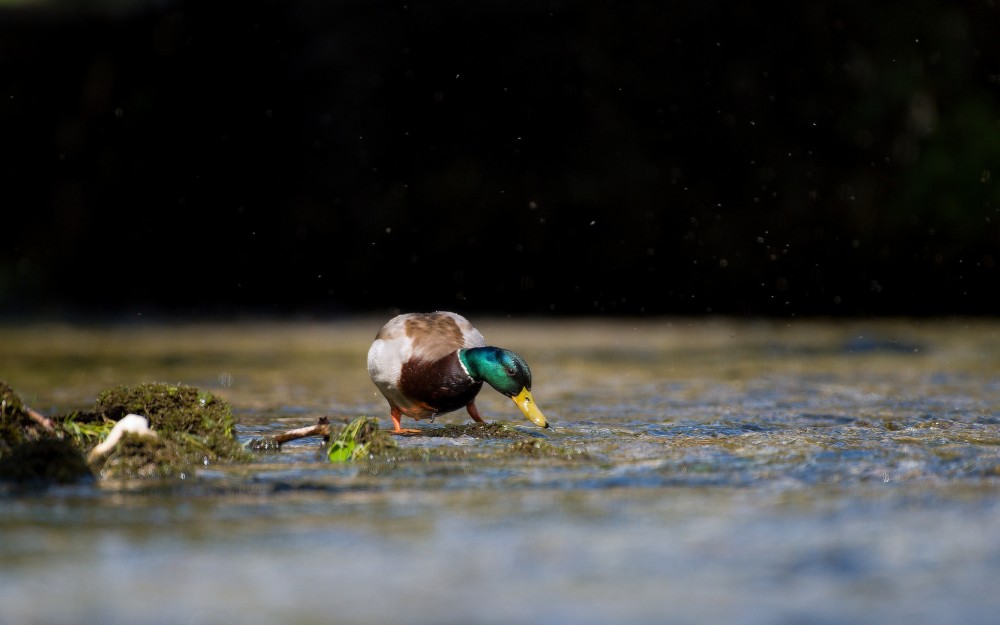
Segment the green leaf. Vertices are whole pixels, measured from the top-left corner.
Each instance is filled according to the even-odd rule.
[[[333,463],[341,463],[351,461],[356,446],[356,442],[352,440],[343,440],[339,438],[330,445],[328,453],[329,461]],[[341,437],[344,437],[342,432]]]
[[[330,445],[328,452],[329,461],[335,463],[348,462],[364,458],[368,454],[369,444],[374,433],[378,431],[376,420],[361,416],[355,419],[343,429],[339,435]]]

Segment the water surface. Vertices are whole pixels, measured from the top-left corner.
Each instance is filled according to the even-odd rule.
[[[1000,323],[955,321],[925,322],[545,321],[475,320],[490,342],[521,352],[534,370],[534,396],[556,428],[542,432],[520,417],[512,403],[487,388],[479,401],[484,417],[506,420],[566,451],[555,458],[500,455],[508,441],[421,437],[400,440],[405,447],[450,446],[467,453],[430,461],[332,467],[317,456],[317,441],[297,441],[244,467],[209,466],[183,480],[54,488],[42,493],[0,496],[0,622],[23,623],[664,623],[1000,623],[1000,397]],[[318,416],[378,415],[388,427],[387,407],[367,378],[364,355],[381,319],[326,323],[148,324],[109,327],[23,326],[0,328],[0,376],[43,413],[87,407],[100,391],[113,385],[153,381],[190,384],[211,390],[234,404],[241,440],[313,422]],[[464,414],[441,415],[441,422],[460,423]]]

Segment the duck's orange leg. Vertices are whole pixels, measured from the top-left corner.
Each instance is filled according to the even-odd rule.
[[[467,405],[467,410],[469,414],[475,422],[480,423],[484,423],[484,421],[481,417],[479,413],[478,409],[473,401]]]
[[[390,434],[404,436],[409,436],[422,434],[421,430],[409,428],[402,428],[400,421],[402,414],[401,410],[396,406],[392,405],[391,408],[391,416],[394,428],[394,430]]]

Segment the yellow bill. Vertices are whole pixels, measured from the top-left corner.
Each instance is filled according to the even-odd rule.
[[[535,404],[531,394],[527,388],[523,388],[521,392],[517,395],[512,397],[513,401],[528,419],[540,427],[545,428],[549,427],[547,420]]]

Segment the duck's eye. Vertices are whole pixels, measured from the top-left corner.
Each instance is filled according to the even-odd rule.
[[[508,366],[506,368],[505,366],[506,373],[511,376],[515,375],[516,371],[515,367]]]

